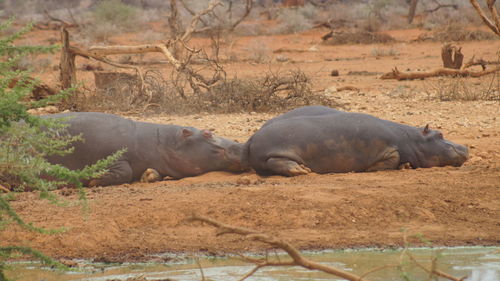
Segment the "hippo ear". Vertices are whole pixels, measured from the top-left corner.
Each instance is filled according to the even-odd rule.
[[[210,139],[213,137],[212,132],[208,130],[203,130],[202,133],[205,138]]]
[[[430,133],[429,123],[428,125],[427,123],[422,132],[423,135],[426,135]]]
[[[183,130],[182,128],[182,134],[184,138],[187,138],[193,135],[193,131],[192,131],[188,129],[184,128]]]

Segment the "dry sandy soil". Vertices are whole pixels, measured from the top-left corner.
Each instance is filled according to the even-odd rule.
[[[38,198],[36,193],[22,193],[11,204],[24,219],[38,226],[50,228],[66,227],[66,231],[55,235],[43,235],[12,227],[0,233],[0,245],[21,245],[30,246],[56,257],[77,258],[93,258],[106,261],[123,261],[153,259],[152,254],[170,251],[211,253],[261,250],[267,247],[235,236],[216,237],[212,228],[198,223],[189,223],[184,220],[193,213],[209,216],[222,222],[255,229],[281,237],[302,249],[361,247],[394,247],[403,245],[403,228],[410,234],[420,233],[436,245],[500,245],[500,103],[496,101],[440,101],[433,96],[433,90],[450,83],[453,78],[437,78],[415,81],[379,80],[380,74],[389,71],[395,66],[402,70],[431,70],[441,66],[440,43],[412,42],[421,31],[415,30],[390,31],[400,41],[387,45],[353,45],[331,46],[320,44],[320,37],[326,30],[313,30],[301,34],[236,38],[232,51],[247,58],[250,54],[245,48],[253,41],[264,42],[271,52],[285,47],[292,51],[279,54],[288,58],[289,62],[265,64],[234,61],[225,65],[228,74],[240,77],[257,77],[269,69],[277,70],[302,69],[312,80],[314,90],[340,102],[345,110],[368,113],[386,119],[418,126],[430,123],[430,127],[441,129],[447,139],[470,146],[470,159],[461,167],[452,167],[376,172],[320,175],[313,174],[291,178],[277,176],[261,177],[252,173],[234,174],[215,172],[192,178],[146,184],[138,183],[88,190],[89,213],[83,214],[75,190],[61,190],[54,192],[70,202],[70,207],[58,207]],[[165,113],[153,115],[133,115],[132,119],[216,129],[217,134],[243,142],[267,120],[279,113],[199,114],[183,116]],[[500,46],[500,40],[461,43],[467,61],[473,54],[493,61]],[[36,31],[27,36],[30,42],[38,43],[59,36],[55,31]],[[486,88],[492,77],[459,79],[469,85]],[[372,53],[373,48],[397,50],[398,55],[375,57]],[[135,44],[133,33],[114,39],[114,43]],[[41,76],[44,81],[55,83],[58,73],[51,70]],[[341,86],[356,86],[360,91],[335,91]],[[366,75],[346,75],[350,71],[371,71]],[[79,78],[90,81],[92,74],[79,72]],[[340,77],[329,76],[333,69],[339,70]],[[423,245],[417,238],[411,238],[413,245]]]

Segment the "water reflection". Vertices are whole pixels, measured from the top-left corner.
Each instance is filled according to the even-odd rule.
[[[21,281],[48,280],[63,281],[72,280],[101,281],[110,279],[123,280],[132,277],[143,276],[150,280],[154,280],[170,278],[177,280],[201,280],[201,274],[197,264],[192,259],[186,259],[181,262],[158,264],[143,264],[145,263],[116,265],[95,264],[87,263],[80,271],[70,272],[58,272],[43,268],[35,263],[18,263],[12,264],[12,269],[7,273],[10,278]],[[467,281],[500,281],[500,255],[498,247],[463,247],[459,248],[427,249],[411,249],[411,253],[418,262],[430,268],[432,257],[438,254],[438,269],[459,277],[467,275]],[[307,257],[319,262],[361,275],[375,268],[390,265],[400,264],[401,250],[374,250],[365,249],[357,250],[306,252]],[[253,269],[253,266],[234,258],[200,258],[200,263],[206,278],[223,281],[237,280]],[[259,269],[249,280],[275,281],[296,280],[342,280],[320,272],[310,271],[300,267],[272,267]],[[372,273],[366,277],[374,281],[381,280],[402,280],[402,274],[413,280],[427,280],[428,274],[405,258],[403,269],[389,268]],[[83,260],[79,264],[85,264]]]

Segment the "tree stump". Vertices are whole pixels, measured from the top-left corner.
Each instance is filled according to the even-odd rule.
[[[461,46],[460,48],[453,45],[449,43],[443,45],[441,52],[442,59],[444,68],[459,69],[461,68],[463,61],[464,56],[461,52]]]

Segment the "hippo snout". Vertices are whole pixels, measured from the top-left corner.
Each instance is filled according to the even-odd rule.
[[[453,164],[453,166],[461,166],[469,157],[469,152],[467,147],[463,145],[457,144],[452,145],[452,147],[453,152],[453,159],[455,160]]]

